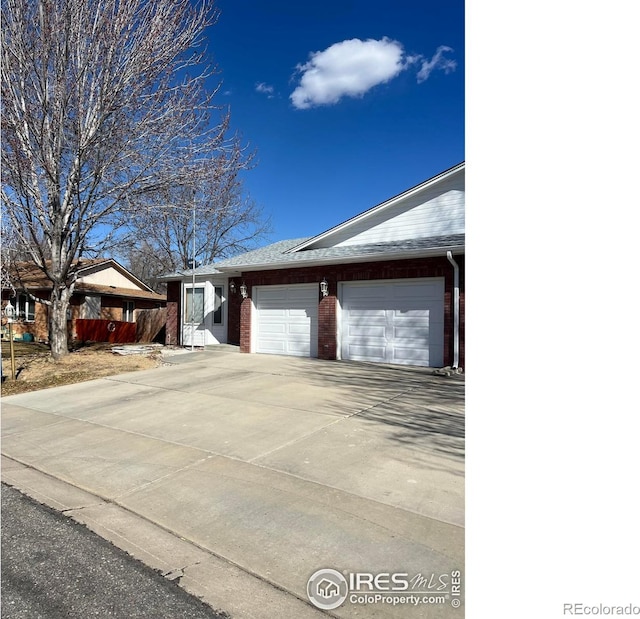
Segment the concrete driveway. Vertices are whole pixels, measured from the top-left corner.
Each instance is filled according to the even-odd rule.
[[[398,572],[421,576],[421,595],[437,593],[436,579],[430,587],[425,577],[464,572],[464,381],[459,377],[434,376],[428,369],[233,353],[222,350],[183,355],[180,364],[2,399],[3,480],[68,513],[169,576],[182,577],[181,584],[236,617],[311,617],[323,615],[307,603],[306,582],[317,569],[332,568],[342,572]],[[353,603],[349,600],[330,613],[339,617],[463,617],[464,610],[453,605],[449,584],[441,587],[447,599],[425,606]]]

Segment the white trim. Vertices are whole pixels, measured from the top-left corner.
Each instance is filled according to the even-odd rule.
[[[336,331],[335,335],[336,339],[336,360],[342,360],[342,345],[341,347],[343,325],[342,325],[344,285],[352,282],[341,281],[337,283],[336,312]]]
[[[457,370],[459,363],[459,332],[460,312],[459,308],[460,304],[459,277],[459,266],[453,257],[452,252],[447,252],[447,257],[454,269],[453,307],[454,333],[453,335],[454,339],[453,362],[452,367]]]
[[[25,292],[18,292],[16,296],[15,318],[24,323],[34,323],[36,316],[36,301]],[[24,317],[20,319],[20,302],[21,298],[24,298]],[[28,317],[31,312],[34,318],[30,319]],[[30,307],[32,311],[30,312]]]
[[[251,318],[250,323],[251,324],[250,331],[250,353],[254,354],[256,351],[257,343],[258,321],[258,312],[257,305],[255,299],[255,291],[256,287],[252,287],[250,298],[251,304],[251,310],[250,314]]]
[[[135,317],[135,311],[136,309],[134,300],[124,299],[123,302],[123,322],[136,322]],[[131,306],[131,309],[128,307]]]

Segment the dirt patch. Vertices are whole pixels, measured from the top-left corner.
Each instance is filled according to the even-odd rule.
[[[16,362],[17,380],[12,381],[7,377],[11,372],[8,343],[2,342],[3,379],[1,393],[5,396],[90,380],[122,373],[159,367],[162,363],[162,354],[156,351],[143,355],[118,355],[111,351],[113,344],[98,344],[81,348],[64,357],[59,362],[54,362],[47,348],[40,345],[23,345],[15,350]]]

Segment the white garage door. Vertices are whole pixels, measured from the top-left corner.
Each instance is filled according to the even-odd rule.
[[[254,351],[260,353],[264,353],[311,357],[317,357],[318,323],[318,284],[303,284],[286,286],[260,286],[255,288],[255,299],[257,312]]]
[[[360,283],[344,283],[342,291],[341,353],[343,359],[438,367],[443,366],[444,350],[444,280],[440,277],[426,279],[401,280]]]

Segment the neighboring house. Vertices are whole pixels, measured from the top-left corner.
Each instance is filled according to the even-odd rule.
[[[168,285],[167,343],[200,346],[221,343],[239,344],[241,352],[278,354],[440,367],[445,366],[464,367],[464,348],[465,166],[464,162],[316,236],[281,242],[190,271],[163,276]]]
[[[166,306],[166,296],[158,294],[113,259],[99,259],[97,260],[82,260],[78,273],[78,277],[70,303],[68,318],[69,335],[73,339],[76,333],[75,323],[76,319],[103,319],[117,321],[135,322],[137,314],[141,310]],[[13,328],[15,334],[31,333],[37,341],[48,341],[48,306],[35,300],[27,292],[41,299],[48,299],[50,295],[51,285],[42,272],[32,263],[23,262],[15,265],[10,273],[16,293],[7,289],[2,291],[3,306],[9,298],[17,313]]]

